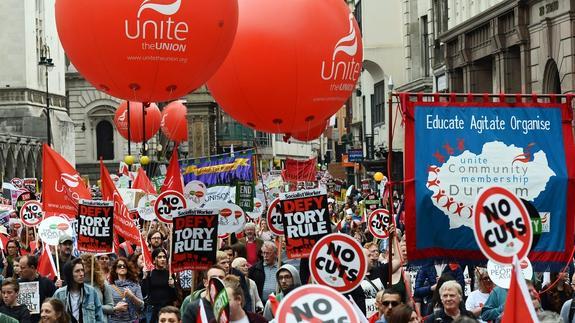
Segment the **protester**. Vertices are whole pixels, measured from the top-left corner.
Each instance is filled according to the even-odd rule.
[[[437,281],[437,284],[430,302],[429,303],[425,312],[422,311],[422,315],[425,317],[430,314],[437,310],[442,306],[441,301],[441,296],[439,292],[439,290],[444,283],[448,281],[451,281],[456,280],[449,274],[442,274]],[[423,313],[429,313],[425,315]]]
[[[468,311],[472,312],[475,318],[479,318],[481,314],[482,309],[495,285],[491,280],[485,268],[475,267],[475,273],[479,288],[470,293],[465,303],[465,307]]]
[[[41,323],[67,323],[71,322],[70,316],[66,313],[64,304],[59,300],[55,298],[48,298],[42,303],[41,310]]]
[[[300,278],[299,273],[296,268],[289,264],[285,264],[277,271],[276,276],[277,285],[279,288],[279,292],[277,295],[273,295],[268,298],[264,309],[264,317],[268,320],[273,319],[275,315],[272,311],[272,302],[276,302],[277,304],[290,292],[296,288],[302,285]]]
[[[5,256],[3,260],[4,264],[2,274],[3,277],[12,277],[14,273],[13,264],[16,258],[20,257],[21,253],[20,252],[20,246],[18,241],[14,239],[9,239],[6,245]]]
[[[369,323],[374,323],[380,319],[385,314],[383,314],[385,310],[384,306],[382,305],[382,301],[384,292],[385,291],[381,290],[379,291],[378,291],[375,298],[375,302],[374,306],[376,310],[373,314],[367,317]]]
[[[25,305],[18,304],[18,296],[20,288],[18,282],[12,278],[8,278],[3,281],[1,289],[3,302],[0,305],[0,313],[4,314],[18,320],[21,323],[32,323],[31,319],[30,312]]]
[[[216,265],[217,265],[222,268],[226,271],[226,274],[229,274],[230,270],[230,259],[227,253],[223,251],[218,250],[216,254]]]
[[[102,305],[94,288],[84,283],[84,267],[81,259],[74,259],[63,267],[63,277],[67,285],[60,288],[54,293],[54,297],[62,301],[65,305],[66,312],[70,315],[72,323],[82,322],[83,323],[102,322],[103,318]]]
[[[274,233],[270,230],[268,225],[267,220],[262,218],[260,221],[259,226],[260,228],[258,232],[258,238],[265,242],[266,241],[273,241],[274,239]]]
[[[232,262],[232,268],[237,270],[241,272],[246,278],[249,292],[249,295],[251,299],[251,306],[248,311],[259,313],[262,312],[264,307],[261,299],[260,299],[256,283],[252,279],[248,278],[248,274],[250,266],[245,258],[239,257]]]
[[[439,291],[442,306],[437,310],[436,310],[426,319],[425,323],[434,323],[438,318],[445,323],[451,322],[461,316],[466,316],[473,317],[473,314],[462,307],[463,295],[462,289],[460,284],[453,280],[448,280],[439,287]]]
[[[189,304],[184,301],[184,303],[179,311],[183,314],[183,323],[194,323],[198,322],[198,314],[200,310],[200,306],[204,308],[206,316],[208,320],[214,319],[213,309],[207,291],[209,285],[209,281],[214,278],[224,279],[226,275],[225,271],[220,267],[214,266],[209,269],[203,273],[203,284],[204,288],[197,293],[198,298],[190,301]]]
[[[501,318],[504,308],[507,296],[508,290],[500,287],[499,286],[495,286],[484,305],[481,311],[480,319],[484,321],[495,321]]]
[[[178,308],[173,306],[167,306],[162,308],[159,312],[159,323],[180,323],[182,322],[180,312]]]
[[[454,263],[448,265],[444,264],[435,264],[430,261],[417,272],[415,284],[414,296],[420,304],[421,311],[423,316],[430,314],[434,306],[429,306],[435,291],[439,288],[438,283],[438,277],[444,274],[448,274],[460,283],[462,290],[465,286],[462,268]]]
[[[551,274],[551,282],[542,288],[543,291],[540,295],[541,305],[544,310],[551,311],[558,313],[561,313],[561,308],[565,302],[573,297],[573,290],[571,286],[565,281],[568,277],[567,273],[563,272],[555,272]],[[552,287],[551,284],[555,284]]]
[[[405,304],[400,304],[392,309],[389,318],[389,323],[419,323],[420,319],[415,310],[411,307]]]
[[[229,301],[230,315],[229,320],[232,322],[238,322],[261,323],[268,322],[265,318],[258,314],[251,312],[247,312],[243,309],[244,305],[244,292],[240,285],[240,281],[238,277],[233,275],[227,275],[223,281],[225,286]]]
[[[60,236],[59,241],[58,248],[56,252],[58,252],[58,259],[56,260],[55,254],[53,255],[55,263],[58,265],[59,270],[62,270],[66,264],[74,258],[72,254],[73,246],[73,242],[72,237],[66,234]],[[56,287],[60,288],[66,284],[66,280],[61,280],[56,281]]]
[[[33,229],[22,229],[20,233],[20,237],[19,241],[20,247],[20,251],[22,255],[27,254],[33,254],[37,251],[37,247],[35,230]]]
[[[110,272],[110,255],[108,254],[101,254],[97,256],[98,264],[106,280],[108,279],[108,276]]]
[[[277,258],[277,246],[272,242],[264,242],[264,243],[261,249],[263,259],[250,268],[249,269],[249,277],[255,282],[258,287],[258,292],[261,300],[265,301],[271,293],[275,291],[276,287]]]
[[[380,314],[379,318],[375,323],[388,323],[390,319],[392,310],[398,305],[402,304],[402,294],[398,291],[392,288],[389,288],[385,290],[384,289],[383,294],[379,310]]]
[[[85,283],[95,288],[95,290],[102,305],[102,310],[104,315],[103,322],[107,322],[108,315],[112,314],[114,305],[113,300],[112,293],[112,289],[106,281],[104,276],[99,267],[94,263],[94,273],[91,272],[93,262],[97,262],[93,254],[86,253],[79,256],[84,266]],[[94,280],[92,282],[92,275]]]
[[[263,244],[263,240],[256,237],[256,225],[253,223],[246,223],[244,227],[244,237],[236,242],[233,246],[234,251],[236,252],[238,257],[242,257],[246,259],[251,266],[258,262],[261,258],[261,248]]]
[[[46,299],[53,296],[56,289],[54,282],[46,277],[42,276],[38,273],[38,259],[36,256],[28,254],[21,257],[19,262],[20,270],[20,278],[17,282],[28,282],[39,281],[39,288],[40,304],[43,304]],[[31,317],[33,322],[36,322],[41,319],[39,314],[32,314]]]
[[[149,231],[151,232],[148,234],[148,242],[150,250],[153,251],[159,248],[163,248],[163,244],[165,239],[164,235],[161,231],[157,230],[153,231]]]
[[[157,322],[159,310],[165,306],[171,305],[175,305],[176,298],[175,281],[169,274],[168,269],[168,263],[167,252],[161,248],[153,249],[152,256],[155,268],[145,277],[141,283],[141,288],[144,299],[147,299],[145,313],[148,322]]]
[[[138,319],[139,315],[144,309],[144,303],[140,285],[138,283],[137,271],[132,263],[123,257],[116,259],[112,266],[109,281],[112,290],[113,300],[113,311],[109,318],[109,323],[126,323],[133,322]]]
[[[19,262],[21,258],[22,257],[15,257],[13,263],[13,273],[11,277],[11,278],[16,279],[16,280],[20,278],[20,274],[21,270]]]

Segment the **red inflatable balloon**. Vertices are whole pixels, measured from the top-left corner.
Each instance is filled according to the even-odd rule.
[[[66,54],[77,69],[96,88],[113,96],[133,101],[148,102],[168,101],[184,96],[206,82],[224,60],[232,44],[237,27],[238,13],[237,0],[80,0],[57,0],[55,9],[58,33]]]
[[[314,140],[318,138],[322,135],[325,130],[327,126],[327,121],[325,121],[317,125],[313,126],[308,129],[305,129],[299,132],[295,133],[294,132],[291,136],[295,139],[296,139],[300,141],[310,141]]]
[[[145,125],[142,117],[143,111],[141,102],[130,102],[130,140],[134,142],[142,142],[143,140],[148,140],[156,134],[160,130],[161,113],[157,106],[153,103],[145,108]],[[128,139],[128,116],[127,101],[123,101],[119,106],[116,111],[114,119],[114,122],[118,131],[122,137]],[[145,138],[143,135],[143,127],[145,127]]]
[[[238,28],[232,49],[223,64],[208,82],[208,86],[215,99],[228,114],[243,124],[262,131],[277,133],[287,133],[307,129],[309,121],[317,125],[340,109],[352,92],[360,75],[363,56],[362,40],[358,25],[344,1],[325,0],[299,1],[275,0],[271,1],[243,0],[239,2],[239,17]]]
[[[188,124],[186,115],[187,113],[187,109],[185,105],[180,101],[174,101],[169,104],[164,108],[162,112],[161,127],[163,133],[170,139],[177,142],[187,141],[188,137]]]

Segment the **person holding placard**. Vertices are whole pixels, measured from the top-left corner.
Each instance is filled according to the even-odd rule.
[[[21,323],[32,323],[31,319],[30,312],[26,305],[18,304],[18,296],[20,289],[19,284],[13,278],[8,278],[2,282],[2,298],[3,302],[0,306],[0,313],[4,314],[16,319]]]
[[[20,278],[18,282],[31,282],[38,281],[39,285],[40,304],[44,303],[45,299],[52,297],[56,289],[54,282],[46,277],[42,276],[38,273],[38,259],[36,256],[28,254],[21,257],[19,262],[21,271]],[[36,323],[40,318],[40,314],[32,314],[32,320]]]
[[[168,305],[172,305],[176,299],[175,281],[170,275],[168,269],[168,256],[166,251],[160,247],[152,251],[152,257],[155,268],[142,280],[141,285],[142,294],[147,300],[145,314],[148,322],[156,322],[158,318],[158,313],[161,308]]]
[[[65,265],[75,258],[72,254],[73,248],[73,241],[71,236],[65,234],[60,236],[59,240],[58,249],[57,251],[59,256],[57,260],[59,264],[57,268],[61,271]],[[61,287],[66,285],[66,281],[61,279],[56,281],[56,287],[60,288]],[[56,264],[56,258],[54,254],[54,260]]]

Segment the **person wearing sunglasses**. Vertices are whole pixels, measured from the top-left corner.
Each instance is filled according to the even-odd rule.
[[[138,282],[138,274],[133,264],[127,258],[120,257],[113,263],[110,274],[109,282],[111,285],[114,304],[114,311],[108,318],[109,323],[129,322],[133,322],[137,320],[144,307],[144,303],[140,286]]]
[[[374,322],[377,323],[386,323],[390,322],[390,319],[393,308],[401,304],[403,304],[402,300],[403,298],[401,292],[393,288],[389,288],[384,290],[381,299],[377,304],[378,308],[378,312],[380,313],[379,319]]]
[[[481,314],[482,309],[495,285],[491,280],[485,268],[476,267],[475,272],[476,278],[479,283],[478,285],[478,289],[470,293],[465,303],[465,306],[467,310],[473,313],[477,319]],[[484,322],[486,321],[480,320],[478,322]]]

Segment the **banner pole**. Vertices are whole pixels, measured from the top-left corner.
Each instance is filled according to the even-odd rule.
[[[55,249],[56,258],[57,274],[57,279],[60,280],[60,270],[59,257],[59,253],[56,247]],[[44,246],[50,248],[49,244]]]
[[[394,217],[393,196],[393,187],[392,168],[393,146],[393,123],[392,100],[393,94],[390,92],[388,100],[388,113],[389,117],[388,128],[388,151],[387,166],[389,189],[388,193],[389,197],[389,203],[388,207],[392,217]],[[393,269],[393,239],[394,233],[390,232],[388,239],[388,266],[389,264],[388,277],[389,283],[388,287],[391,287],[392,283]]]
[[[169,229],[169,238],[170,236],[169,251],[168,263],[169,271],[169,276],[171,279],[172,273],[172,264],[171,266],[172,261],[173,243],[173,223],[171,223],[168,225]]]
[[[280,235],[279,238],[279,246],[277,246],[277,250],[278,250],[277,254],[278,260],[278,271],[281,267],[282,260],[281,257],[281,253],[283,238],[284,237]]]
[[[29,232],[29,227],[27,226],[25,226],[25,245],[28,249],[29,247],[29,242],[28,238]],[[32,251],[31,249],[30,251]]]
[[[95,255],[92,255],[91,260],[91,285],[94,287],[96,287],[94,280],[94,266],[95,260],[94,262]]]

